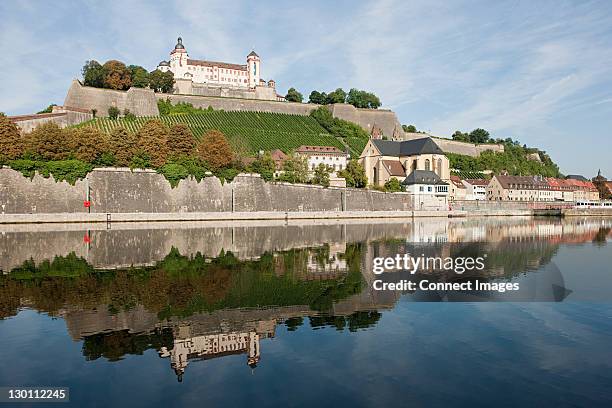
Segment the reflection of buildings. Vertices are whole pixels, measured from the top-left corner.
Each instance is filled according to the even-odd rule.
[[[328,253],[324,250],[313,250],[309,251],[306,268],[309,273],[309,276],[313,276],[326,279],[339,276],[341,274],[347,271],[347,262],[342,256],[346,251],[346,243],[331,243],[328,247],[324,247],[324,249],[330,248]]]
[[[162,347],[159,352],[161,358],[170,358],[171,365],[181,382],[186,368],[190,361],[197,361],[238,354],[247,354],[247,365],[254,369],[260,359],[260,338],[274,338],[276,324],[274,320],[257,322],[253,330],[243,332],[231,331],[233,332],[196,335],[192,334],[193,326],[179,326],[174,329],[174,342],[172,348]]]

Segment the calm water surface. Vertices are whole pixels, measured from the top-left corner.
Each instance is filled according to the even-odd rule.
[[[0,226],[0,386],[70,386],[70,403],[59,406],[141,407],[158,406],[307,406],[612,406],[612,219],[575,219],[489,218],[485,219],[429,219],[406,222],[314,222],[271,225],[260,223],[119,224],[88,226]],[[491,282],[519,282],[524,289],[518,302],[508,294],[490,297],[467,294],[376,291],[371,287],[378,276],[372,272],[373,258],[407,252],[454,257],[487,253],[486,269],[477,278]],[[438,282],[460,278],[434,269],[412,277]],[[388,282],[411,277],[401,271],[381,275]]]

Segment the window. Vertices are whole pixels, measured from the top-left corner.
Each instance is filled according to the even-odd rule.
[[[423,186],[419,186],[419,191],[422,192],[424,191],[424,187]]]
[[[430,161],[431,160],[427,159],[425,161],[425,170],[428,171],[430,170]]]
[[[438,159],[437,170],[438,168],[438,174],[441,178],[442,176],[442,159]]]

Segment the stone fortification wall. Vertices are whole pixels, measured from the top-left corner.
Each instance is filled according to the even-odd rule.
[[[153,91],[149,89],[131,88],[127,91],[120,91],[96,88],[83,86],[76,78],[72,82],[65,99],[64,105],[83,109],[91,112],[94,108],[98,117],[108,116],[108,110],[111,106],[115,106],[122,112],[126,109],[138,116],[155,116],[160,114],[157,105],[157,100]]]
[[[391,110],[379,109],[360,109],[348,104],[334,104],[329,106],[333,116],[337,118],[353,122],[358,124],[365,130],[371,133],[373,127],[379,128],[383,131],[383,135],[388,137],[389,139],[394,135],[394,131],[400,132],[400,135],[404,133],[400,123],[395,113]]]
[[[267,183],[257,175],[241,174],[230,183],[221,184],[219,179],[211,177],[198,182],[192,179],[183,180],[173,189],[163,176],[150,170],[134,170],[119,168],[95,169],[84,179],[71,186],[65,182],[56,183],[51,177],[47,179],[37,174],[32,180],[9,168],[1,168],[0,173],[0,209],[2,214],[17,214],[70,213],[87,212],[103,214],[108,213],[159,213],[248,212],[374,211],[412,210],[409,194],[391,194],[368,190],[325,188],[307,185],[295,185],[284,183]],[[90,209],[85,208],[83,203],[88,197],[89,190]]]
[[[54,106],[52,113],[15,116],[8,117],[17,125],[22,133],[28,133],[38,126],[48,122],[53,122],[63,128],[83,122],[91,119],[94,116],[89,112],[78,108]]]
[[[485,151],[504,152],[504,146],[501,144],[477,144],[436,137],[426,133],[405,133],[406,137],[406,140],[411,140],[429,137],[432,137],[438,146],[446,153],[454,153],[474,157],[478,157],[481,153]]]

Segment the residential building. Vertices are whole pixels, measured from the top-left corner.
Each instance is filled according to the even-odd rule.
[[[515,201],[565,201],[598,200],[598,191],[592,182],[588,181],[583,181],[577,178],[566,179],[546,178],[539,176],[517,176],[495,175],[490,181],[486,188],[488,200]]]
[[[332,176],[335,177],[337,172],[346,169],[347,162],[349,158],[348,153],[341,150],[336,147],[330,146],[307,146],[303,145],[294,151],[297,156],[307,157],[308,167],[311,172],[314,171],[319,164],[323,164],[328,166],[333,169]]]
[[[395,177],[401,182],[411,173],[416,170],[421,170],[435,173],[443,181],[450,180],[449,161],[437,144],[430,138],[425,138],[403,141],[394,141],[370,138],[358,160],[364,167],[369,184],[383,186],[390,178]]]
[[[437,174],[430,170],[417,170],[412,171],[402,182],[406,192],[410,194],[414,197],[414,208],[418,210],[434,209],[447,209],[448,205],[449,184],[443,181]]]
[[[451,175],[450,179],[449,188],[449,199],[452,200],[458,200],[456,201],[466,200],[467,192],[467,188],[463,183],[460,177],[455,175]]]
[[[486,188],[488,184],[488,180],[484,179],[466,179],[461,181],[466,188],[466,200],[487,200]]]

